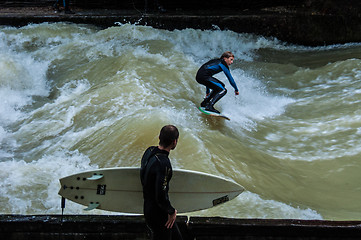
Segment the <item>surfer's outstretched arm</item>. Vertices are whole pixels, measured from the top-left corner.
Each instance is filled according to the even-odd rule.
[[[229,69],[225,66],[222,64],[220,64],[220,66],[227,77],[231,85],[234,89],[235,90],[235,94],[238,95],[239,93],[238,88],[235,82],[235,81],[232,76]]]

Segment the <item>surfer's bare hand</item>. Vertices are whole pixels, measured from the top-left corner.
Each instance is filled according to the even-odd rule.
[[[176,219],[177,210],[175,210],[175,211],[172,215],[168,215],[168,220],[165,225],[168,229],[173,227],[173,225]]]
[[[239,95],[239,92],[237,91],[235,91],[235,95]]]

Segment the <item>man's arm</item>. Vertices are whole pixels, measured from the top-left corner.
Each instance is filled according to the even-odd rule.
[[[165,173],[166,173],[166,169],[161,167],[161,165],[157,160],[156,173],[156,178],[155,195],[156,201],[159,207],[165,211],[170,215],[174,214],[175,210],[172,206],[169,200],[168,196],[167,181]]]
[[[238,89],[236,84],[228,68],[222,64],[219,64],[221,67],[223,71],[227,77],[229,81],[233,88],[234,88],[235,92],[238,92]]]

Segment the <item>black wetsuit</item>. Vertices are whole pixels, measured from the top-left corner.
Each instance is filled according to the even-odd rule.
[[[172,229],[167,229],[165,225],[168,219],[168,215],[174,214],[175,210],[170,203],[168,195],[169,187],[169,182],[172,177],[172,167],[169,158],[168,159],[169,152],[165,151],[153,146],[148,148],[142,157],[141,164],[140,176],[143,188],[144,206],[144,214],[147,226],[149,227],[152,233],[152,239],[171,239],[171,234],[180,234],[176,222],[172,227],[177,231],[172,231]],[[172,239],[179,239],[179,236]]]
[[[212,109],[214,104],[224,96],[227,92],[226,88],[224,83],[212,76],[222,71],[224,72],[233,88],[238,92],[237,86],[231,74],[228,66],[223,59],[213,59],[202,65],[198,71],[196,77],[196,81],[201,84],[206,86],[206,93],[208,96],[201,104],[202,107],[209,107]],[[209,89],[213,89],[209,96]]]

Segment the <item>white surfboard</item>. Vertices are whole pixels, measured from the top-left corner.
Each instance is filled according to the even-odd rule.
[[[140,168],[110,168],[108,169],[101,169],[74,174],[60,179],[61,188],[58,194],[65,198],[88,207],[84,210],[90,210],[95,208],[104,210],[128,213],[143,213],[143,197],[142,188],[140,180]],[[170,182],[169,198],[173,206],[177,209],[178,213],[190,212],[203,209],[209,208],[228,201],[234,198],[244,191],[243,187],[236,183],[217,176],[199,172],[186,170],[178,170],[174,169],[172,178]]]

